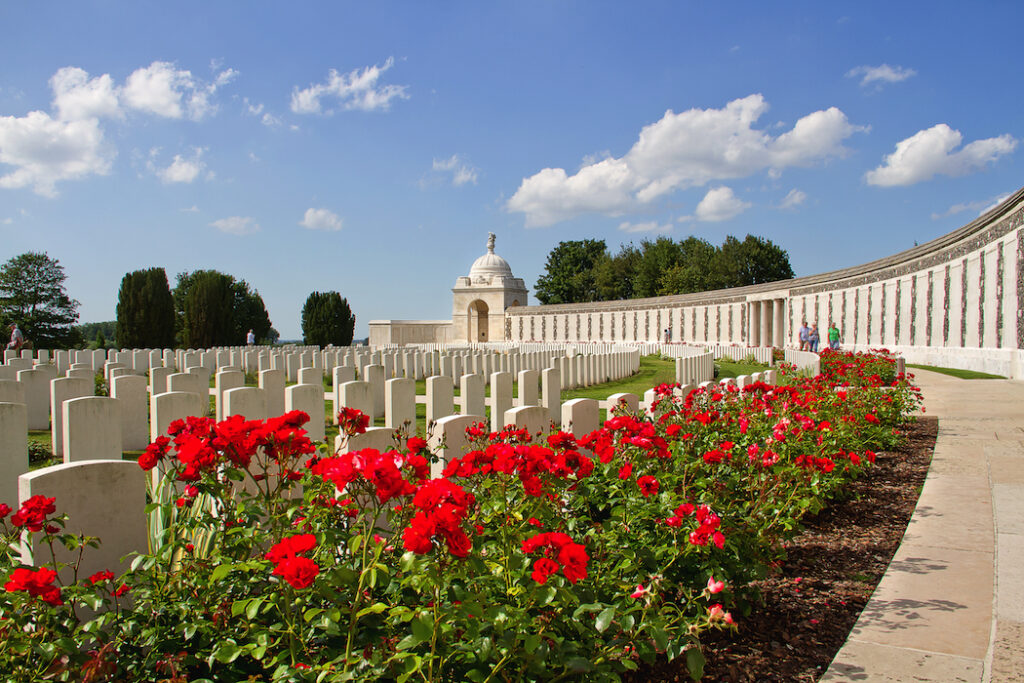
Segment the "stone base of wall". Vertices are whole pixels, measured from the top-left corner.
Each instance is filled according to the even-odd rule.
[[[886,346],[890,351],[905,358],[907,363],[954,368],[1000,375],[1014,379],[1024,379],[1024,351],[1005,349],[904,346]],[[857,351],[867,351],[878,346],[854,346],[844,345],[843,349]]]

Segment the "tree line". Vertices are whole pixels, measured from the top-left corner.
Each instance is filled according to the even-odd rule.
[[[35,348],[80,348],[87,337],[114,341],[119,348],[202,348],[244,344],[251,329],[257,343],[274,343],[279,339],[260,293],[245,281],[215,270],[200,270],[178,273],[173,290],[164,269],[157,267],[129,272],[122,279],[118,294],[116,322],[77,325],[79,302],[70,298],[65,289],[66,276],[60,262],[44,253],[30,252],[12,258],[0,267],[0,322],[6,330],[9,323],[16,323]],[[353,339],[355,318],[347,301],[337,292],[313,292],[308,296],[301,313],[304,343],[323,345],[349,345]]]
[[[777,281],[794,277],[787,252],[768,240],[748,234],[742,241],[730,235],[718,247],[705,240],[693,237],[678,241],[665,237],[642,241],[638,247],[632,244],[622,245],[617,253],[611,255],[604,241],[591,239],[561,242],[549,253],[544,272],[535,285],[536,298],[543,304],[557,304],[630,299],[699,292]]]

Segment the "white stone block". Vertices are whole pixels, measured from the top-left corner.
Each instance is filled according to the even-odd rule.
[[[416,407],[415,380],[402,378],[396,378],[385,381],[385,426],[398,430],[404,430],[406,434],[411,435],[416,433]]]
[[[265,405],[266,415],[270,417],[276,417],[284,414],[285,399],[284,395],[286,383],[286,376],[284,371],[279,369],[263,370],[259,373],[258,384],[265,394]]]
[[[16,510],[19,504],[18,491],[18,477],[29,471],[27,429],[27,406],[22,402],[14,402],[0,401],[0,503],[6,504]]]
[[[436,478],[440,477],[445,466],[453,459],[461,457],[467,452],[470,444],[466,434],[466,429],[479,422],[484,422],[486,418],[482,415],[452,415],[441,418],[434,422],[428,436],[428,447],[440,457],[440,461],[431,464],[431,477]],[[441,448],[442,444],[446,447]]]
[[[634,414],[639,413],[639,397],[631,393],[617,393],[609,396],[607,400],[609,414],[609,418],[611,412],[624,404],[627,411]]]
[[[146,474],[135,461],[109,460],[88,460],[47,467],[21,475],[18,480],[20,502],[37,495],[55,498],[56,513],[66,513],[68,518],[64,532],[99,537],[99,548],[88,548],[81,556],[78,574],[80,580],[102,570],[109,570],[119,575],[128,569],[132,554],[147,551],[146,514]],[[49,547],[40,541],[38,548],[27,543],[22,546],[21,562],[31,566],[51,560]],[[79,550],[69,551],[57,542],[54,547],[58,562],[73,563],[78,560]],[[73,578],[70,566],[60,572],[62,582],[68,582]]]
[[[202,417],[206,412],[201,396],[192,392],[166,392],[152,397],[150,401],[150,442],[155,441],[158,436],[166,435],[168,427],[172,421],[193,416]]]
[[[514,425],[517,429],[527,429],[536,443],[544,443],[543,435],[550,433],[550,421],[547,409],[542,406],[519,406],[506,411],[504,415],[504,425]]]
[[[122,458],[123,449],[121,407],[119,400],[109,397],[92,396],[67,400],[63,403],[64,409],[63,436],[64,463],[90,460],[118,460]]]
[[[146,379],[139,375],[129,375],[114,378],[111,383],[110,396],[121,402],[122,450],[144,450],[149,443],[149,429],[148,420],[149,410]]]
[[[42,370],[29,369],[18,371],[17,379],[24,391],[25,402],[28,412],[28,430],[47,430],[50,426],[50,384],[51,378],[48,373]]]
[[[505,412],[513,407],[512,375],[507,372],[496,372],[491,374],[491,394],[490,398],[491,418],[491,431],[499,431],[506,425],[503,421],[505,417]]]
[[[95,390],[94,380],[90,378],[59,378],[51,380],[51,446],[53,454],[59,457],[63,457],[63,439],[64,419],[63,402],[70,399],[92,396]]]
[[[227,390],[244,387],[245,383],[245,376],[243,372],[236,370],[220,370],[215,376],[215,394],[216,420],[219,421],[223,420],[225,415],[223,410],[224,404],[224,394]]]
[[[310,439],[321,443],[325,438],[325,408],[324,393],[321,385],[309,384],[296,384],[285,389],[285,412],[299,410],[306,413],[310,416],[310,420],[304,427]]]

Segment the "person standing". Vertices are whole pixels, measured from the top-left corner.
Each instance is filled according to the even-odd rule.
[[[255,337],[254,332],[251,328],[247,334],[246,341],[247,345],[251,346],[255,344]]]
[[[812,326],[808,336],[809,351],[817,353],[820,341],[820,334],[816,323],[812,325]]]
[[[839,350],[841,335],[839,330],[834,321],[830,323],[828,330],[829,348],[833,350]]]
[[[16,323],[12,323],[8,326],[11,333],[10,341],[6,348],[19,352],[25,342],[24,335],[18,327]]]
[[[799,336],[800,346],[799,350],[804,351],[810,350],[809,340],[810,330],[807,321],[803,321],[801,328],[799,330]]]

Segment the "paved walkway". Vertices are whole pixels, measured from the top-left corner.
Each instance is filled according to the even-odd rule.
[[[822,679],[832,683],[854,681],[1003,683],[1024,680],[1024,382],[1005,380],[965,381],[932,372],[913,370],[924,394],[926,414],[939,417],[939,431],[933,461],[918,503],[898,551],[846,642]]]

